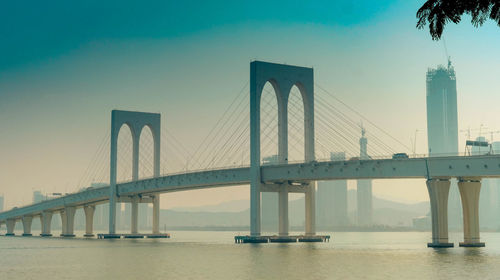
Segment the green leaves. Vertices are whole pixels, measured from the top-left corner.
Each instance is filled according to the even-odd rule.
[[[463,14],[469,14],[471,17],[471,23],[476,27],[483,25],[486,20],[490,19],[494,21],[500,26],[500,0],[427,0],[417,12],[416,16],[418,20],[416,27],[422,30],[427,24],[429,27],[429,31],[433,40],[438,40],[441,38],[444,28],[447,23],[452,22],[456,24],[460,22]]]

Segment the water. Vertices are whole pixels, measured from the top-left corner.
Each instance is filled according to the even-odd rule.
[[[384,233],[333,233],[331,242],[310,244],[301,243],[287,244],[233,244],[233,236],[238,233],[226,232],[171,232],[173,239],[115,240],[45,238],[35,237],[0,237],[0,279],[215,279],[219,280],[234,279],[445,279],[500,279],[500,233],[483,233],[482,238],[487,247],[483,248],[428,249],[425,244],[430,240],[430,233],[410,232]],[[452,233],[450,237],[457,247],[461,238],[461,233]]]

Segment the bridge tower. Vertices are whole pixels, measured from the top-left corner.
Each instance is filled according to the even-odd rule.
[[[261,180],[261,165],[260,144],[261,132],[260,125],[261,119],[260,115],[261,97],[264,86],[268,82],[273,86],[278,102],[278,164],[286,164],[288,160],[288,100],[292,86],[296,85],[301,94],[304,108],[304,121],[305,153],[304,158],[307,163],[315,160],[314,140],[314,88],[313,69],[309,68],[256,61],[250,63],[250,185],[250,236],[261,236],[261,192],[269,188],[278,189],[279,197],[278,201],[279,207],[279,235],[284,236],[288,235],[289,230],[288,209],[288,182],[281,182],[276,186],[270,186]],[[306,235],[315,235],[315,182],[304,183],[305,205]]]
[[[127,125],[131,131],[132,137],[133,152],[132,159],[132,180],[137,182],[139,175],[139,144],[141,132],[144,127],[149,127],[152,133],[154,142],[154,178],[159,177],[160,173],[161,118],[160,114],[117,110],[113,110],[111,118],[111,140],[110,163],[110,181],[109,234],[116,234],[116,205],[119,199],[116,186],[117,174],[117,151],[118,137],[120,130],[123,125]],[[153,234],[159,234],[159,194],[152,196],[153,206]],[[133,196],[130,200],[132,204],[132,233],[137,233],[137,216],[139,198]]]

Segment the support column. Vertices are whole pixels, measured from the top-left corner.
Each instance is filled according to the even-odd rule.
[[[52,236],[51,231],[52,212],[42,212],[40,216],[40,220],[42,229],[40,236],[44,237],[48,237]]]
[[[250,236],[261,236],[261,199],[260,190],[261,186],[260,165],[260,101],[263,85],[257,83],[257,69],[255,63],[252,62],[250,72]]]
[[[308,189],[305,194],[305,234],[308,235],[315,235],[316,233],[315,219],[316,215],[315,212],[316,206],[315,191],[315,187],[316,183],[314,182],[310,182],[308,188]]]
[[[62,227],[62,232],[61,236],[64,237],[74,237],[74,217],[76,208],[74,207],[66,207],[61,211]]]
[[[138,234],[138,198],[139,197],[135,196],[133,198],[132,196],[131,207],[131,234]]]
[[[161,132],[159,127],[157,131],[155,128],[154,137],[154,177],[157,178],[160,176],[160,167],[161,145]],[[160,195],[159,193],[153,196],[153,207],[152,228],[152,234],[160,234]],[[160,127],[159,121],[158,126]]]
[[[159,227],[160,207],[160,196],[161,195],[157,194],[153,197],[153,214],[152,229],[152,233],[155,234],[159,234],[160,232]]]
[[[428,179],[426,183],[430,199],[432,223],[432,242],[427,244],[429,248],[430,247],[453,247],[454,244],[448,242],[448,198],[450,186],[450,181],[447,177],[446,179]]]
[[[32,236],[31,230],[32,222],[32,217],[30,216],[23,216],[22,219],[23,228],[23,232],[22,236]]]
[[[16,221],[15,219],[8,219],[6,222],[7,231],[6,236],[14,236],[15,234],[14,232]]]
[[[92,237],[94,236],[93,231],[93,221],[95,209],[95,205],[86,205],[88,206],[84,206],[83,209],[85,214],[86,222],[86,231],[84,235],[84,237]]]
[[[289,234],[289,229],[288,196],[288,184],[283,184],[281,187],[279,194],[279,236],[288,236]]]
[[[61,223],[61,232],[60,236],[64,236],[66,233],[67,227],[67,223],[66,212],[63,210],[60,211]]]
[[[288,164],[288,95],[284,95],[280,92],[275,92],[278,96],[278,164]],[[280,188],[278,194],[278,199],[279,225],[278,230],[279,236],[287,236],[289,235],[288,198],[288,184],[284,183]],[[281,90],[281,88],[276,87],[275,91]],[[288,87],[282,90],[290,90]]]
[[[314,90],[312,76],[310,83],[305,84],[301,91],[303,99],[304,109],[304,140],[305,162],[311,162],[315,161],[315,149],[314,142],[315,144],[314,129]],[[306,235],[316,235],[316,216],[315,212],[316,208],[316,182],[310,182],[307,192],[305,194],[305,220],[306,226],[305,230]]]
[[[479,198],[480,194],[481,184],[480,178],[460,178],[458,184],[459,189],[462,203],[463,213],[464,241],[459,243],[459,247],[484,247],[485,243],[480,241],[479,216]]]
[[[111,117],[111,127],[110,150],[110,183],[109,206],[109,234],[116,234],[116,226],[117,192],[116,188],[117,172],[117,153],[118,135],[121,127],[121,123],[117,123],[118,115],[117,111],[113,110]],[[132,127],[130,128],[133,134]]]

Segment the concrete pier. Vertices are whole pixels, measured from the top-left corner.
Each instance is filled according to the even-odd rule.
[[[455,246],[454,244],[448,242],[448,199],[450,184],[450,180],[447,178],[441,179],[435,178],[437,179],[429,179],[426,183],[430,199],[432,223],[432,242],[427,244],[428,247],[442,248]]]
[[[153,213],[152,230],[152,234],[155,235],[160,234],[159,226],[160,210],[160,196],[161,195],[157,194],[153,197]]]
[[[316,217],[315,211],[316,207],[315,194],[316,190],[315,189],[315,182],[311,182],[306,193],[305,194],[305,235],[308,236],[314,236],[316,233],[315,219]]]
[[[479,199],[481,186],[481,182],[479,178],[460,178],[458,184],[459,189],[462,202],[463,214],[464,242],[460,242],[459,245],[461,247],[484,247],[485,243],[480,241],[479,216]]]
[[[75,237],[74,230],[74,217],[76,208],[74,207],[66,207],[60,212],[62,223],[62,231],[61,236],[64,237]]]
[[[83,207],[83,209],[85,214],[86,222],[86,231],[84,235],[84,237],[92,237],[94,236],[93,231],[93,219],[95,210],[95,206],[93,205],[87,205]]]
[[[288,198],[288,194],[287,185],[289,184],[282,184],[284,185],[280,186],[280,190],[278,195],[279,199],[278,201],[279,205],[279,235],[282,236],[287,236],[289,233],[289,229],[288,202],[289,204]]]
[[[23,228],[23,232],[22,236],[32,236],[31,230],[32,222],[33,217],[29,216],[23,216],[22,219]]]
[[[14,230],[16,222],[16,219],[7,219],[6,224],[7,230],[7,234],[6,232],[5,236],[13,236],[15,235]]]
[[[40,236],[44,237],[48,237],[52,236],[51,232],[51,228],[52,216],[53,216],[52,212],[45,211],[41,213],[40,218],[41,225],[42,229]]]
[[[139,207],[138,202],[139,198],[137,196],[133,196],[135,197],[132,197],[131,206],[131,234],[137,234],[138,232],[138,215]]]

